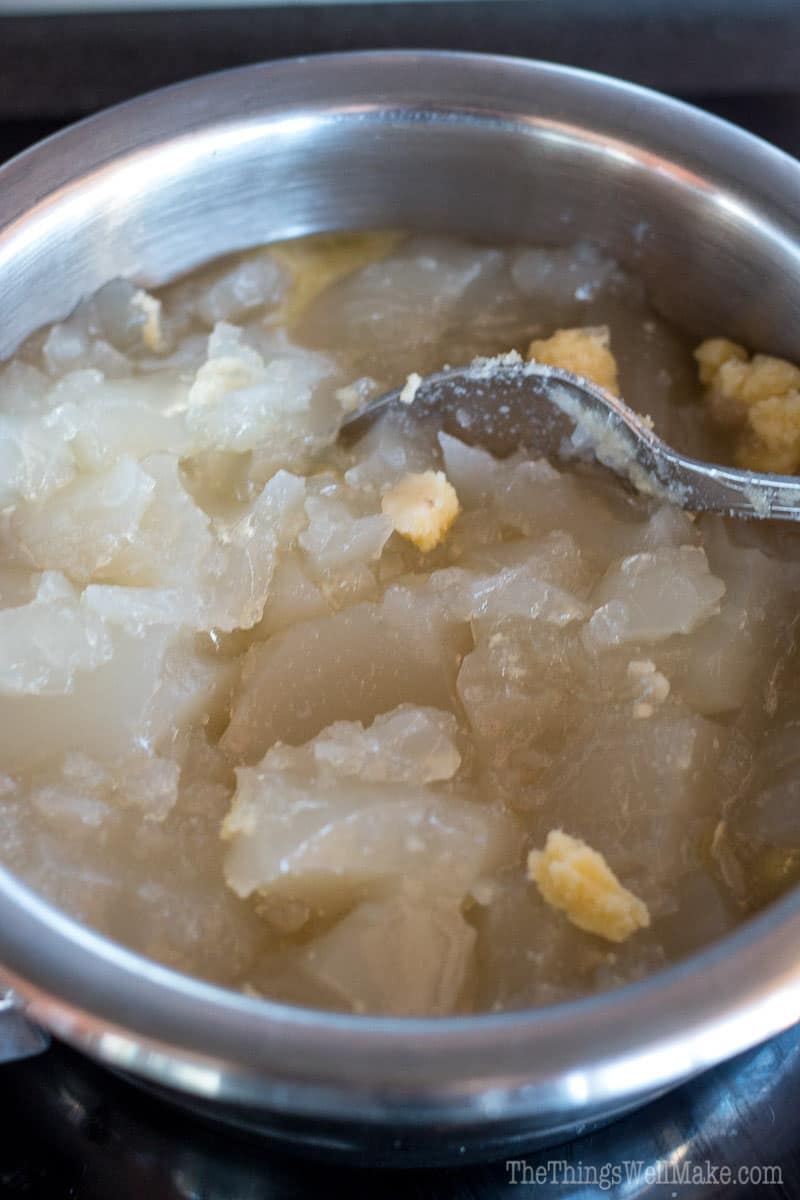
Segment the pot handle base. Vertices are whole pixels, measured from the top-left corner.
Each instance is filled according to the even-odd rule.
[[[45,1031],[30,1023],[22,1014],[19,998],[13,993],[8,991],[0,991],[0,1064],[11,1062],[29,1057],[40,1053],[47,1049],[50,1043],[50,1037]]]

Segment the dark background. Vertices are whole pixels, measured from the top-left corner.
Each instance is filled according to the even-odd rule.
[[[10,9],[31,12],[26,0],[0,0],[0,159],[5,158],[66,123],[137,94],[199,74],[274,58],[331,51],[388,48],[451,49],[536,57],[612,74],[686,98],[757,132],[794,153],[800,154],[800,0],[424,0],[414,3],[272,5],[242,8],[225,5],[175,10],[151,0],[151,11],[75,13],[68,15],[6,15]]]
[[[468,50],[538,57],[613,74],[668,91],[707,96],[798,91],[798,49],[800,45],[800,7],[795,0],[437,0],[413,3],[334,4],[286,4],[240,8],[228,4],[169,12],[169,4],[151,0],[151,12],[96,12],[87,16],[2,17],[9,8],[31,12],[26,0],[0,0],[0,118],[58,117],[96,110],[136,93],[200,73],[282,56],[340,50],[406,47]],[[90,1],[73,0],[73,8],[94,7]]]

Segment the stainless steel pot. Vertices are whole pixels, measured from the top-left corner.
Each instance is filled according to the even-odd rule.
[[[800,310],[800,164],[742,132],[672,100],[612,80],[546,64],[446,54],[392,53],[336,56],[250,68],[192,82],[125,105],[59,134],[0,170],[0,356],[115,275],[158,284],[216,255],[260,242],[325,229],[390,225],[550,242],[590,235],[642,274],[659,309],[700,335],[723,331],[761,349],[798,355],[796,315]],[[790,896],[706,952],[636,985],[586,1000],[537,1011],[440,1020],[375,1019],[318,1013],[250,999],[177,974],[111,943],[53,909],[6,873],[0,872],[0,964],[13,996],[8,1020],[36,1046],[19,1013],[105,1062],[168,1088],[220,1114],[327,1150],[404,1161],[470,1156],[541,1142],[636,1105],[650,1095],[783,1029],[800,1017],[800,894]]]

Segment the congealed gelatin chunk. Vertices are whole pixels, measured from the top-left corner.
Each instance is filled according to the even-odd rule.
[[[124,456],[109,470],[79,477],[44,501],[19,506],[12,520],[13,531],[37,568],[62,570],[78,583],[86,583],[135,537],[142,517],[153,497],[156,482],[132,457]]]
[[[378,371],[405,349],[429,350],[426,361],[430,362],[430,351],[445,335],[449,324],[456,320],[470,289],[480,285],[484,277],[494,275],[503,265],[504,255],[493,249],[479,251],[445,243],[439,239],[420,238],[412,240],[397,251],[365,266],[319,296],[307,312],[307,329],[315,344],[327,350],[344,344],[358,348],[362,369],[372,371],[373,363]],[[411,369],[428,369],[425,360],[410,363],[407,358],[401,384]]]
[[[0,414],[0,506],[12,505],[22,499],[37,501],[43,499],[72,478],[75,470],[72,454],[65,438],[60,438],[36,416],[26,418],[11,414]]]
[[[315,741],[298,748],[276,745],[255,768],[237,768],[237,792],[223,828],[223,837],[232,844],[225,863],[226,879],[239,895],[279,893],[315,905],[343,908],[366,890],[376,894],[409,878],[459,902],[480,875],[515,857],[518,846],[510,820],[464,795],[443,793],[431,785],[453,778],[462,760],[455,744],[455,718],[445,712],[403,706],[375,720],[367,730],[359,723],[338,723],[323,731]]]
[[[441,1016],[456,1012],[470,972],[476,937],[475,931],[465,920],[457,904],[424,894],[414,897],[400,894],[361,903],[325,934],[311,941],[303,953],[303,964],[310,977],[356,1013],[378,1012],[396,1016]]]
[[[392,522],[388,516],[377,514],[355,517],[344,503],[334,497],[310,496],[304,506],[309,523],[298,539],[315,571],[321,573],[349,566],[354,563],[368,563],[378,559],[392,532]]]
[[[246,452],[267,441],[276,442],[286,456],[311,438],[310,421],[315,390],[332,372],[332,365],[321,356],[295,350],[287,346],[267,361],[254,349],[243,341],[240,329],[220,323],[209,338],[208,358],[198,372],[188,394],[187,422],[196,448]]]
[[[553,759],[538,782],[563,827],[601,853],[613,870],[630,879],[632,888],[655,910],[673,907],[684,873],[696,866],[700,850],[699,837],[720,798],[715,792],[716,773],[728,736],[725,728],[703,717],[679,715],[668,702],[649,720],[635,720],[628,704],[615,709],[607,705],[590,708],[562,742],[559,756]],[[536,821],[540,838],[549,830],[542,828],[544,812],[537,812]]]
[[[35,595],[30,603],[0,610],[0,695],[66,695],[74,690],[76,672],[91,670],[109,661],[113,653],[111,637],[103,622],[82,599],[77,589],[63,576],[56,572],[46,572],[41,576]]]
[[[677,634],[688,634],[716,614],[725,591],[725,583],[711,574],[704,549],[692,546],[662,548],[626,557],[618,566],[610,569],[593,593],[594,613],[586,627],[586,645],[594,650],[634,642],[658,642]]]
[[[564,689],[568,682],[575,688],[579,682],[564,668],[568,645],[562,638],[547,631],[538,623],[505,622],[492,629],[463,660],[458,677],[458,693],[482,759],[491,768],[515,766],[526,774],[525,768],[536,775],[546,761],[541,755],[554,738],[560,738],[569,720],[569,701]],[[511,788],[519,787],[521,781],[516,771],[509,781]]]
[[[232,718],[222,741],[227,751],[239,761],[256,761],[275,741],[303,742],[330,724],[341,719],[370,722],[379,714],[404,703],[452,707],[460,644],[452,631],[453,623],[430,602],[417,604],[412,590],[396,587],[389,590],[381,602],[358,604],[336,613],[300,623],[250,647],[244,661],[240,686],[234,699]]]

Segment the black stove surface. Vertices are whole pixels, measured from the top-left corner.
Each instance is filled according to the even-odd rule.
[[[800,1027],[706,1074],[617,1122],[574,1141],[517,1159],[454,1169],[390,1171],[341,1167],[315,1161],[312,1154],[290,1156],[275,1144],[246,1137],[183,1112],[56,1043],[42,1056],[0,1068],[0,1197],[17,1200],[277,1200],[342,1192],[353,1198],[381,1196],[385,1200],[479,1200],[517,1194],[575,1200],[609,1196],[627,1200],[692,1200],[723,1196],[800,1198]],[[800,94],[704,96],[700,104],[800,155]],[[57,128],[53,121],[27,120],[0,124],[0,162]]]
[[[574,1200],[605,1196],[657,1200],[726,1196],[795,1198],[800,1191],[800,1031],[793,1030],[598,1131],[550,1149],[483,1165],[431,1170],[386,1170],[336,1166],[314,1159],[313,1153],[290,1156],[272,1143],[238,1134],[187,1114],[57,1044],[43,1056],[1,1068],[5,1101],[0,1149],[0,1195],[21,1200],[282,1200],[292,1197],[321,1195],[332,1189],[353,1198],[380,1196],[385,1200],[485,1200],[520,1194]]]

